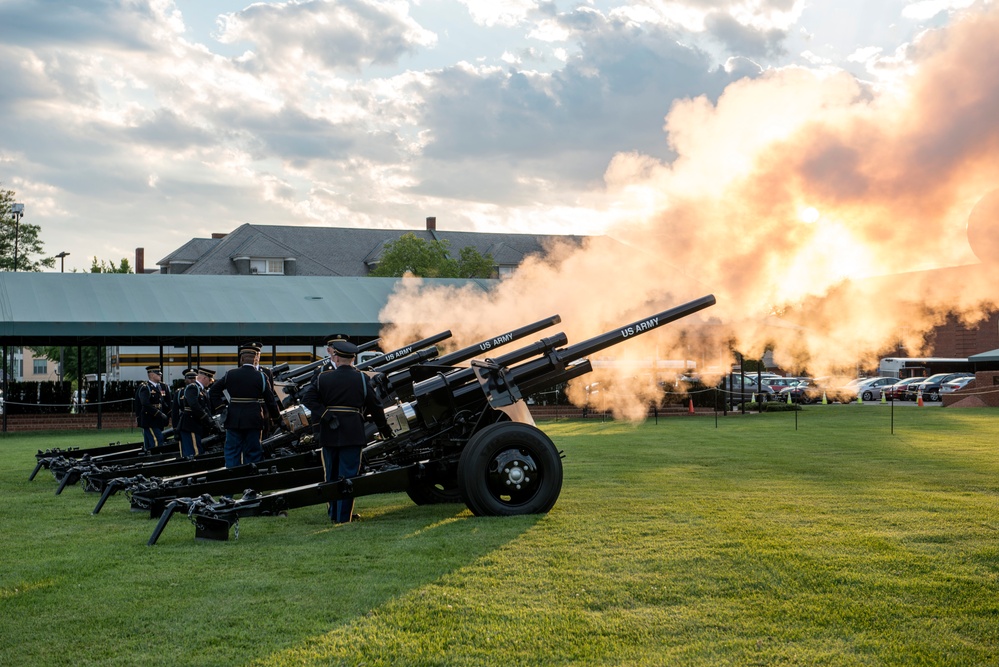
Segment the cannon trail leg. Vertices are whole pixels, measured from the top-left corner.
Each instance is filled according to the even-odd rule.
[[[33,481],[37,474],[43,466],[44,464],[43,460],[39,460],[33,471],[29,476],[28,481]]]
[[[154,546],[158,539],[172,515],[179,505],[178,501],[174,501],[169,503],[163,513],[146,546]]]
[[[118,490],[118,486],[114,480],[111,480],[106,486],[100,499],[92,512],[92,516],[98,514],[110,496],[114,494]]]
[[[64,475],[54,495],[60,495],[67,485],[74,484],[80,479],[80,472],[74,469],[69,469]]]

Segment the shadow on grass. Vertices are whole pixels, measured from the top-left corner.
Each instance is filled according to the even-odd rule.
[[[52,480],[27,482],[27,474],[11,462],[0,474],[0,482],[14,494],[0,517],[4,524],[2,550],[13,555],[0,578],[0,600],[6,609],[0,664],[110,664],[185,665],[240,664],[304,645],[322,635],[371,614],[380,606],[464,567],[520,536],[540,519],[533,516],[494,520],[474,518],[462,505],[415,506],[403,493],[360,498],[355,506],[363,521],[341,526],[330,525],[324,504],[292,510],[287,518],[255,517],[241,519],[239,538],[224,542],[197,542],[187,516],[175,516],[154,548],[145,544],[155,525],[145,513],[131,513],[124,502],[105,508],[99,516],[90,516],[96,496],[77,488],[54,497]],[[39,628],[44,628],[45,641],[39,641]]]

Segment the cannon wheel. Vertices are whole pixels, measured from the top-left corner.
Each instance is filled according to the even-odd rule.
[[[462,499],[454,469],[453,467],[446,471],[441,471],[436,474],[418,479],[412,479],[406,493],[416,505],[425,505],[449,503],[461,503]]]
[[[544,513],[551,509],[560,494],[563,475],[561,457],[553,442],[541,431],[533,425],[513,422],[501,422],[484,427],[469,440],[460,458],[458,469],[458,483],[462,500],[476,516],[503,516]]]

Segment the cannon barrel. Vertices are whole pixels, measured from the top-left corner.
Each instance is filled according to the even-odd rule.
[[[558,364],[567,364],[613,346],[666,324],[688,316],[715,304],[716,300],[712,294],[680,305],[573,345],[568,346],[557,351],[556,355]],[[548,368],[550,364],[549,360],[537,360],[514,370],[518,379],[523,375],[530,378],[537,368]]]
[[[395,360],[409,355],[418,350],[428,347],[453,336],[449,329],[444,331],[375,358],[363,363],[357,364],[358,370],[369,370],[377,368]]]
[[[517,381],[531,380],[593,353],[607,348],[668,323],[687,316],[715,304],[714,295],[708,295],[573,345],[556,350],[551,354],[546,353],[553,348],[548,344],[537,343],[485,362],[489,366],[500,368],[519,363],[523,363],[510,369]],[[417,384],[416,395],[431,393],[446,385],[457,387],[474,377],[474,369],[464,369],[430,379]],[[554,343],[556,347],[566,343],[565,333],[559,333],[561,342]],[[544,354],[535,360],[531,358]],[[478,366],[484,365],[481,361]]]
[[[561,322],[560,316],[556,314],[547,318],[526,325],[492,338],[455,351],[441,357],[436,362],[442,365],[452,365],[471,358],[477,354],[484,353],[554,325]]]
[[[272,373],[276,381],[286,381],[303,378],[307,375],[311,376],[312,371],[321,366],[327,360],[323,358],[304,365],[289,369],[286,364],[273,368]],[[358,352],[365,351],[377,346],[380,340],[377,338],[362,344],[358,345]]]
[[[508,403],[520,398],[520,386],[529,384],[533,391],[541,391],[562,382],[567,366],[589,355],[697,312],[714,304],[715,296],[708,295],[586,340],[577,344],[558,349],[538,343],[539,347],[533,354],[526,354],[532,346],[496,358],[472,363],[480,370],[490,371],[492,375],[503,375],[502,382],[491,382],[491,390],[487,392],[478,382],[471,382],[476,369],[465,369],[428,379],[413,386],[420,412],[426,420],[435,421],[452,410],[471,408],[483,400],[483,392],[489,394],[488,401],[495,406],[502,398],[494,395],[497,387],[506,387],[509,391]],[[558,334],[563,338],[555,347],[565,343],[564,334]],[[573,378],[581,373],[573,372]]]
[[[401,370],[428,360],[434,359],[438,356],[439,352],[436,347],[426,347],[408,355],[401,357],[377,367],[374,372],[382,374],[387,374],[397,372],[401,372]]]
[[[521,362],[547,353],[561,345],[566,344],[567,340],[566,334],[559,332],[553,336],[547,337],[501,356],[487,362],[500,367]],[[460,368],[447,373],[440,373],[436,376],[423,381],[414,386],[414,391],[417,396],[434,392],[447,387],[459,387],[472,381],[475,377],[475,368]]]
[[[558,314],[546,318],[449,353],[436,359],[434,366],[451,366],[468,360],[480,354],[487,353],[492,350],[562,322]],[[389,376],[388,381],[389,386],[398,387],[414,378],[411,371],[405,370],[396,372]]]

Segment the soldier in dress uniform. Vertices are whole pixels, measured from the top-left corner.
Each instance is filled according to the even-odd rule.
[[[195,372],[193,369],[186,369],[181,373],[184,379],[184,383],[174,390],[171,396],[171,422],[173,426],[179,433],[181,415],[183,407],[183,396],[186,385],[194,381],[193,378],[188,379],[188,373]]]
[[[204,368],[194,369],[185,370],[185,386],[183,390],[180,421],[178,427],[181,443],[181,456],[192,457],[205,453],[201,442],[205,436],[215,431],[215,425],[211,418],[212,412],[207,390],[214,375],[214,370]]]
[[[171,408],[171,402],[169,390],[162,382],[163,373],[158,365],[146,366],[147,380],[138,387],[135,399],[137,424],[143,431],[143,439],[144,449],[148,450],[155,446],[161,445],[164,441],[163,430],[169,423]]]
[[[264,374],[267,378],[272,390],[277,397],[277,392],[274,387],[274,383],[272,371],[269,367],[260,364],[260,360],[263,344],[260,342],[248,342],[240,345],[238,349],[240,353],[245,350],[251,349],[256,352],[256,358],[254,363],[254,367]],[[279,400],[279,408],[280,406],[280,398]]]
[[[223,391],[228,394],[228,407],[225,421],[226,435],[224,450],[226,467],[230,468],[245,463],[260,462],[263,458],[263,452],[260,444],[262,432],[273,421],[280,421],[280,412],[275,395],[265,375],[254,366],[259,352],[250,346],[239,351],[240,366],[227,372],[222,378],[215,382],[209,391],[209,397],[213,407],[221,406],[224,401]]]
[[[325,370],[303,393],[302,402],[311,412],[313,421],[319,421],[319,434],[326,481],[357,476],[360,469],[362,448],[367,444],[364,423],[366,419],[375,423],[384,438],[392,436],[381,405],[371,387],[367,376],[352,366],[358,348],[347,340],[330,340],[334,368]],[[353,518],[353,498],[328,504],[328,513],[333,523],[347,523]]]

